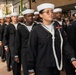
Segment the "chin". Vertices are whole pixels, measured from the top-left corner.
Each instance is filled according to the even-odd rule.
[[[53,21],[53,19],[49,19],[48,21]]]

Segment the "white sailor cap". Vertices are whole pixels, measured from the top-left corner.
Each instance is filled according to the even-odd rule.
[[[6,15],[6,18],[11,17],[11,15]]]
[[[38,10],[37,12],[36,10],[34,13],[35,16],[35,14],[39,14]]]
[[[0,19],[5,19],[5,15],[0,15]]]
[[[23,15],[27,14],[34,13],[34,10],[32,9],[27,9],[22,12]]]
[[[21,15],[17,18],[22,18],[25,17]]]
[[[20,15],[16,12],[15,12],[10,15],[12,16],[16,16]]]
[[[58,12],[62,12],[62,9],[61,8],[57,8],[53,10],[54,13]]]
[[[76,17],[76,14],[75,15]]]
[[[44,9],[49,8],[54,9],[55,5],[50,3],[44,3],[37,6],[37,8],[38,12]]]

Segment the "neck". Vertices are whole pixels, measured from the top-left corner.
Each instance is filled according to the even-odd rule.
[[[17,24],[19,22],[16,22],[12,21],[13,24]]]
[[[5,22],[8,24],[10,24],[10,22]]]
[[[3,24],[5,23],[0,23]]]
[[[44,26],[45,25],[49,25],[52,24],[52,21],[43,21]]]
[[[28,26],[31,26],[33,22],[29,23],[29,22],[24,23]]]
[[[61,18],[58,18],[55,20],[60,21],[61,21]]]

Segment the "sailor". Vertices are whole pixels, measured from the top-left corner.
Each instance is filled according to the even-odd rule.
[[[40,19],[39,13],[40,12],[36,11],[34,13],[34,22],[39,23],[41,22],[41,17]]]
[[[15,57],[15,61],[18,62],[19,60],[21,60],[21,63],[23,68],[23,73],[24,75],[28,75],[28,67],[27,66],[28,63],[27,63],[28,40],[29,40],[29,35],[32,29],[36,25],[33,23],[34,21],[33,21],[34,10],[33,9],[27,9],[23,12],[24,18],[27,21],[21,26],[19,26],[16,34],[16,41],[15,41],[15,55],[16,57]],[[21,57],[18,56],[19,53],[21,53],[20,55]],[[18,57],[17,56],[18,56]]]
[[[66,33],[67,28],[67,24],[65,20],[63,19],[62,18],[62,9],[60,8],[56,8],[52,11],[54,12],[55,21],[59,23],[63,28]]]
[[[70,24],[67,28],[67,33],[68,41],[71,47],[73,48],[75,56],[76,58],[76,14],[72,15],[75,16],[75,17],[72,22],[71,25]],[[75,69],[73,65],[68,61],[70,60],[66,60],[67,57],[65,57],[65,62],[64,61],[65,65],[64,63],[66,74],[69,75],[75,75]]]
[[[1,20],[0,27],[0,41],[1,53],[1,59],[3,63],[5,60],[5,52],[3,44],[3,38],[5,26],[6,26],[5,21],[5,16],[4,15],[0,15],[0,22]]]
[[[29,75],[35,75],[33,74],[38,75],[60,75],[60,71],[62,70],[63,64],[63,59],[64,53],[74,66],[76,66],[76,61],[72,61],[76,59],[75,58],[74,53],[72,49],[69,45],[67,41],[67,38],[64,32],[62,27],[58,24],[60,23],[54,22],[53,21],[53,16],[54,18],[53,12],[54,6],[55,8],[54,4],[48,3],[44,3],[39,5],[38,4],[37,9],[38,10],[40,17],[41,17],[43,22],[41,24],[34,27],[30,34],[28,46],[28,54],[27,58],[28,62],[28,69]]]
[[[19,22],[23,23],[24,21],[24,16],[20,15],[19,17],[18,15],[18,22]]]
[[[11,53],[10,53],[10,50],[8,50],[7,51],[5,50],[5,54],[6,54],[6,64],[7,64],[7,71],[11,71]],[[10,22],[11,22],[11,15],[10,14],[6,15],[6,18],[5,18],[5,24],[6,24],[6,26],[5,29],[6,29],[7,26],[10,25]],[[3,45],[5,42],[4,42],[4,37],[3,37]],[[5,30],[4,31],[5,32]],[[5,34],[5,33],[4,34]]]
[[[11,61],[12,67],[13,75],[21,75],[21,63],[20,62],[16,63],[18,62],[15,62],[14,58],[15,46],[15,41],[16,31],[19,25],[20,26],[22,24],[18,23],[18,14],[19,13],[15,12],[11,14],[11,20],[12,20],[10,24],[6,27],[4,35],[4,46],[6,51],[10,50],[11,56]]]

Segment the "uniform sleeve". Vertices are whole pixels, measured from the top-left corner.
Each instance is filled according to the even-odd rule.
[[[72,48],[75,50],[75,35],[76,33],[74,33],[75,31],[74,32],[74,27],[71,25],[67,27],[67,33],[68,41]]]
[[[4,41],[1,39],[3,39],[2,36],[3,32],[2,34],[3,30],[3,26],[1,26],[0,31],[0,42]]]
[[[0,43],[2,41],[1,38],[1,28],[0,31]]]
[[[9,27],[7,25],[4,30],[3,40],[3,44],[4,46],[8,46],[9,42]]]
[[[64,39],[63,43],[64,41],[63,47],[64,45],[64,56],[65,54],[68,60],[69,58],[70,62],[72,58],[76,58],[75,57],[74,51],[68,42],[68,40],[67,36],[65,32],[63,32],[63,41]]]
[[[37,42],[38,42],[37,39],[37,35],[36,30],[33,29],[30,34],[28,46],[28,57],[27,55],[28,63],[28,69],[30,70],[34,70],[35,65],[36,61],[37,51],[37,45],[38,47]]]
[[[17,56],[18,55],[21,48],[20,49],[21,43],[21,37],[19,29],[16,30],[15,43],[15,56]]]

